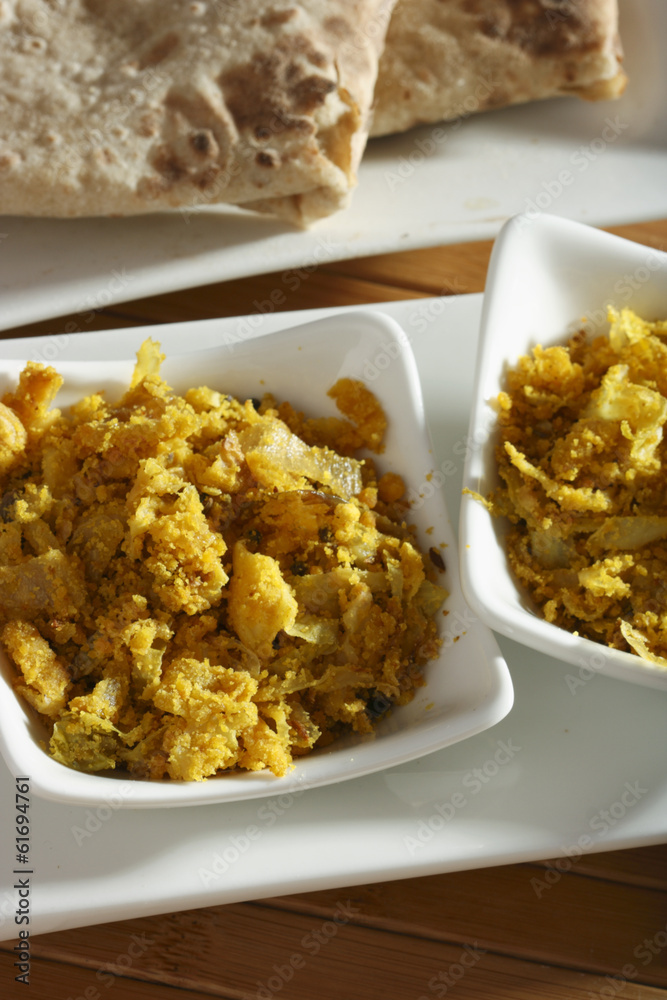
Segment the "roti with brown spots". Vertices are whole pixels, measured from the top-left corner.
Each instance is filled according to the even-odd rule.
[[[398,0],[390,22],[376,87],[376,105],[371,135],[382,135],[402,131],[419,124],[459,118],[492,108],[560,95],[576,95],[590,100],[614,98],[621,94],[627,81],[621,65],[622,53],[619,39],[617,0]]]
[[[304,225],[347,205],[367,136],[378,61],[394,0],[302,0],[298,2],[245,0],[0,0],[0,213],[62,217],[123,215],[225,203],[272,213]]]

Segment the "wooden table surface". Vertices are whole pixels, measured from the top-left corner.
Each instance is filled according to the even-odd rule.
[[[12,941],[0,946],[0,996],[49,1000],[98,1000],[106,996],[139,1000],[192,1000],[209,997],[297,1000],[420,1000],[452,995],[458,1000],[544,1000],[667,997],[667,845],[591,855],[561,866],[558,892],[538,897],[530,883],[536,877],[545,878],[556,860],[340,888],[130,920],[31,937],[30,987],[14,982]],[[491,247],[490,241],[385,255],[334,264],[304,274],[297,290],[285,294],[280,310],[337,306],[482,291]],[[6,332],[5,337],[59,333],[70,319],[83,331],[253,313],[277,285],[280,275],[266,275],[131,302],[97,313],[63,318]],[[613,228],[614,232],[655,248],[667,250],[667,219]],[[314,955],[299,945],[308,934],[324,943]],[[353,916],[341,921],[341,905]]]

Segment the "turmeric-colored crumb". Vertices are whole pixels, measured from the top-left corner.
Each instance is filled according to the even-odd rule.
[[[377,453],[383,451],[383,439],[387,426],[386,416],[376,397],[361,381],[348,378],[340,378],[329,391],[328,395],[334,399],[340,411],[351,420],[356,427],[365,446]]]

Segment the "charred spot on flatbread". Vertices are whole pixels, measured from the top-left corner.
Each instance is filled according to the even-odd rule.
[[[380,51],[393,0],[356,0],[353,13],[347,0],[302,0],[298,2],[184,3],[173,0],[118,0],[112,5],[100,0],[74,0],[55,5],[48,0],[33,0],[21,5],[9,5],[0,33],[0,213],[49,216],[123,215],[182,207],[193,209],[223,203],[269,212],[304,226],[347,205],[366,140]],[[355,45],[342,52],[340,32],[355,33]],[[365,31],[371,22],[382,30]]]
[[[271,53],[256,52],[251,60],[225,72],[218,81],[228,108],[239,131],[253,127],[256,138],[266,138],[275,130],[294,130],[311,133],[315,130],[312,122],[304,121],[304,116],[310,115],[325,102],[327,96],[337,89],[336,79],[308,71],[311,66],[324,67],[327,61],[323,54],[302,35],[296,34],[277,45]]]
[[[618,0],[579,0],[575,3],[555,0],[397,0],[380,63],[371,136],[390,134],[419,124],[463,118],[486,109],[561,95],[575,95],[590,100],[618,98],[627,82],[622,66],[622,49],[618,35]]]

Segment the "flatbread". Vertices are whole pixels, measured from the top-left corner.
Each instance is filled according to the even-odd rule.
[[[356,171],[365,146],[379,58],[394,0],[273,0],[193,0],[0,0],[0,213],[59,217],[124,215],[225,203],[271,212],[303,225],[344,207],[356,182]]]
[[[622,54],[619,38],[617,0],[398,0],[391,21],[381,61],[375,97],[376,103],[371,135],[384,135],[405,130],[418,124],[455,119],[492,108],[561,95],[574,95],[591,100],[615,98],[622,93],[626,80],[621,64]]]

